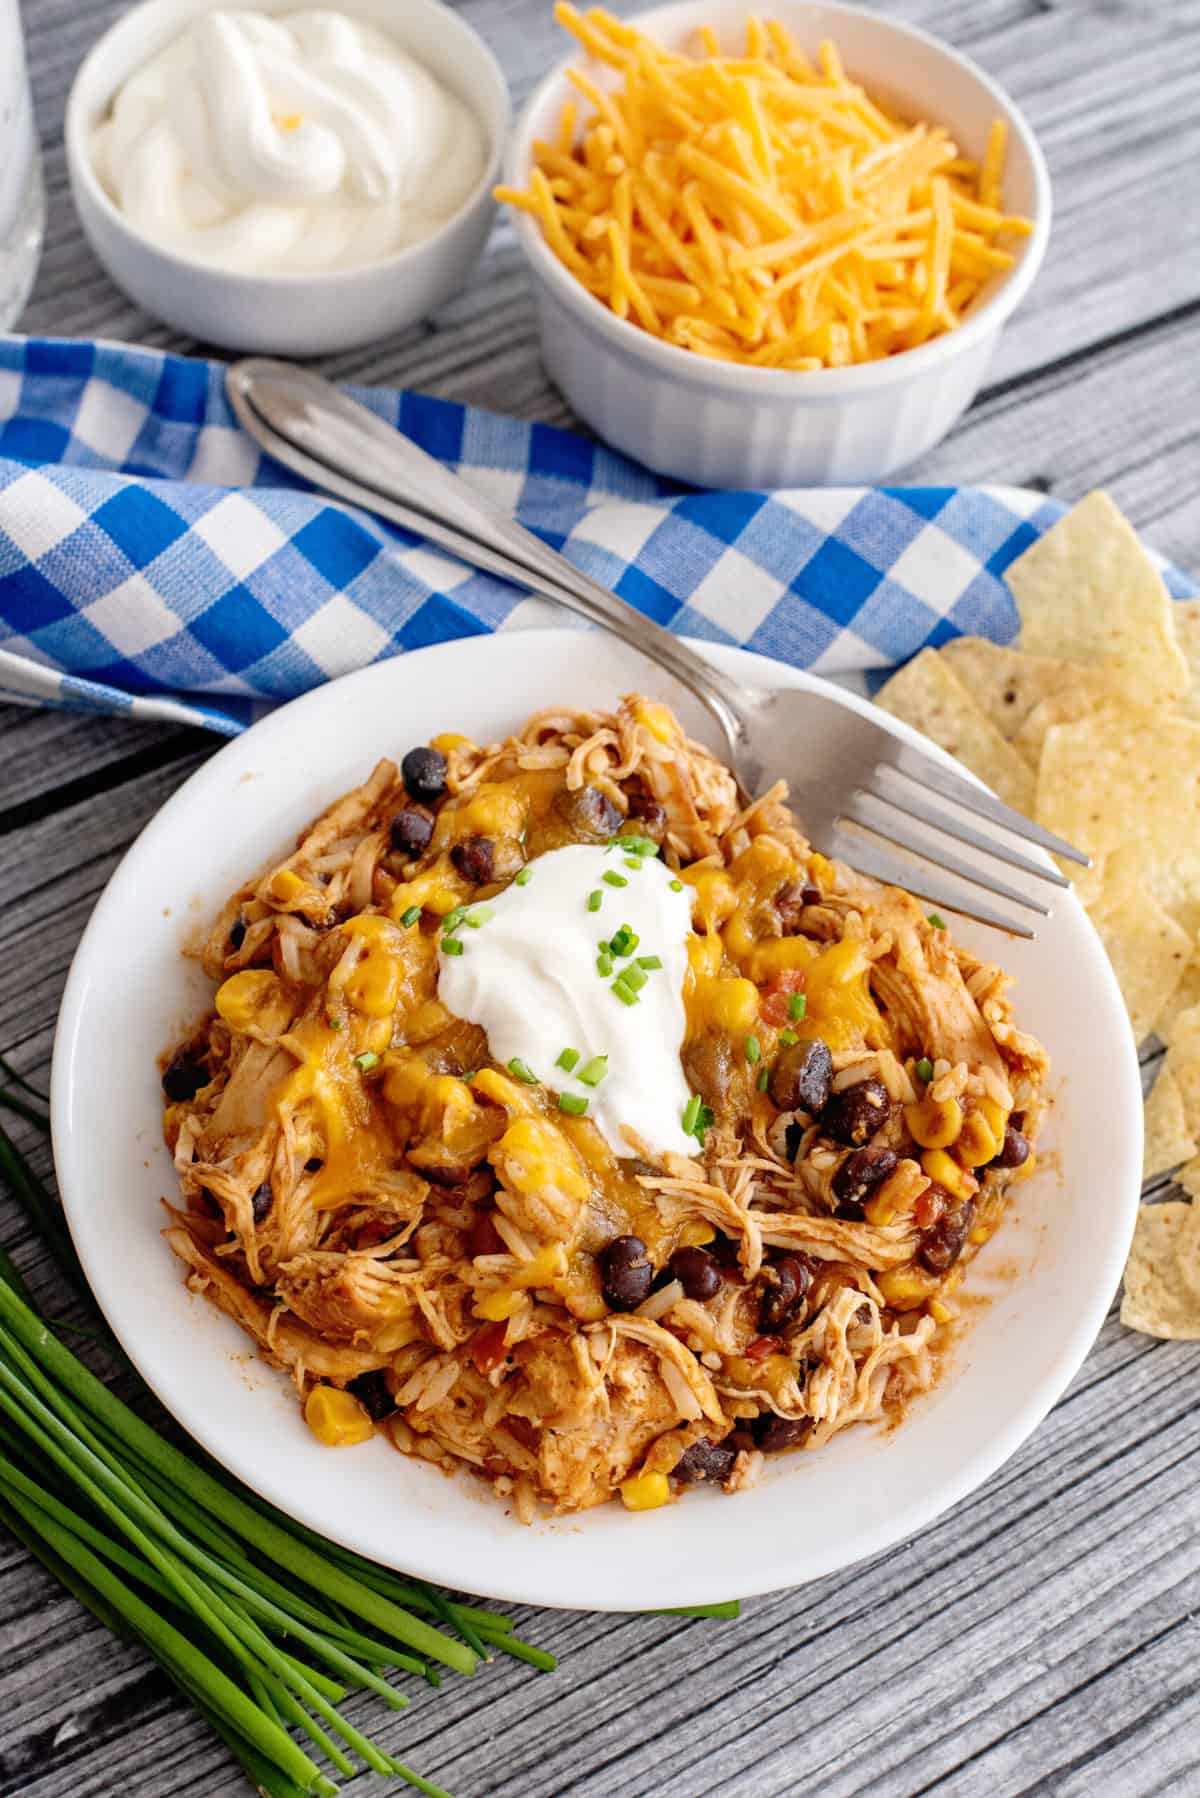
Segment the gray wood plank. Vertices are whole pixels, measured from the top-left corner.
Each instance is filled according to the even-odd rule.
[[[1034,1791],[1073,1797],[1200,1791],[1196,1621],[1200,1566],[1193,1484],[1200,1430],[1194,1402],[1200,1347],[1134,1338],[1112,1318],[1069,1393],[1027,1445],[982,1489],[914,1541],[846,1574],[750,1606],[737,1626],[557,1613],[521,1614],[525,1632],[565,1657],[554,1679],[507,1662],[430,1694],[379,1730],[387,1744],[464,1798],[607,1798],[872,1794],[987,1798]],[[912,473],[914,479],[1043,483],[1066,499],[1104,483],[1163,551],[1200,570],[1194,371],[1200,275],[1200,215],[1179,180],[1199,145],[1200,5],[1061,5],[1052,0],[899,0],[891,9],[968,47],[1025,105],[1045,144],[1056,188],[1056,231],[1043,276],[1003,337],[988,389],[953,438]],[[44,1079],[59,995],[75,940],[121,850],[199,757],[187,739],[140,726],[0,710],[0,811],[22,821],[0,844],[0,1043],[24,1070]],[[133,1647],[115,1643],[20,1552],[0,1542],[0,1798],[233,1798],[247,1787],[220,1747]],[[387,343],[327,363],[340,377],[407,384],[525,416],[570,422],[539,364],[532,304],[510,233],[501,226],[470,288],[432,322]],[[82,242],[70,205],[59,138],[63,95],[82,50],[120,8],[115,0],[24,0],[52,203],[46,254],[26,328],[184,346],[116,294]],[[467,0],[463,9],[495,46],[520,96],[557,48],[548,9],[524,0]],[[8,1204],[0,1234],[51,1307],[78,1316],[62,1280]],[[49,1172],[49,1149],[23,1128],[35,1165]],[[377,1708],[356,1702],[351,1713],[380,1728]]]

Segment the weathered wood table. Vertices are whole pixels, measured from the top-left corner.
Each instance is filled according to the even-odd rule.
[[[1200,1793],[1200,1346],[1157,1343],[1122,1331],[1114,1315],[1069,1393],[1021,1452],[979,1492],[914,1542],[801,1591],[751,1603],[737,1625],[543,1613],[521,1618],[527,1635],[563,1656],[553,1679],[509,1663],[421,1698],[390,1727],[389,1745],[463,1798],[588,1794],[593,1798],[697,1798],[701,1794],[1059,1794]],[[1186,567],[1200,568],[1200,4],[1159,0],[894,0],[891,10],[951,39],[1011,89],[1041,134],[1056,189],[1051,254],[1031,296],[1007,329],[988,387],[952,438],[910,473],[923,480],[1030,483],[1071,499],[1103,483],[1155,544]],[[33,1079],[45,1081],[61,984],[89,910],[130,839],[212,746],[197,734],[1,708],[0,729],[0,1044]],[[0,1543],[0,1793],[30,1798],[231,1798],[247,1788],[220,1746],[140,1653],[115,1641],[9,1542]],[[570,420],[539,364],[533,309],[509,232],[501,226],[468,293],[422,329],[327,364],[333,375],[406,386],[554,422]],[[83,243],[67,194],[61,130],[64,93],[81,55],[119,9],[104,0],[24,0],[50,198],[48,248],[23,328],[37,334],[100,335],[188,349],[114,291]],[[548,0],[465,0],[464,9],[502,58],[518,101],[557,50]],[[1,1230],[36,1289],[67,1309],[55,1276],[7,1206]],[[794,1529],[806,1528],[800,1483]]]

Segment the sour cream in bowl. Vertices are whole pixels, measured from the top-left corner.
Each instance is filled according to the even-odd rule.
[[[486,237],[495,210],[490,195],[510,110],[500,68],[475,32],[436,0],[411,0],[398,12],[384,0],[350,0],[343,7],[300,10],[275,0],[253,10],[208,8],[202,0],[145,0],[99,41],[77,74],[67,108],[66,137],[72,190],[85,231],[111,276],[141,305],[178,329],[227,348],[295,355],[328,353],[370,341],[422,318],[461,286]]]

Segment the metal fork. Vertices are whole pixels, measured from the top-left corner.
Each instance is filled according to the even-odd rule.
[[[331,494],[383,516],[475,565],[558,602],[614,633],[675,677],[701,701],[723,732],[730,764],[747,796],[782,774],[806,832],[817,847],[880,880],[906,888],[928,901],[1028,939],[1035,934],[1028,924],[986,901],[983,892],[1047,918],[1052,913],[1043,900],[998,877],[991,866],[998,862],[1045,886],[1065,888],[1070,884],[1046,856],[1030,857],[1008,839],[1015,838],[1088,867],[1088,857],[900,737],[884,714],[838,692],[745,687],[584,573],[403,436],[319,376],[285,363],[254,357],[231,366],[225,379],[231,404],[248,434],[278,461]],[[972,818],[1000,828],[1007,836],[981,830]]]

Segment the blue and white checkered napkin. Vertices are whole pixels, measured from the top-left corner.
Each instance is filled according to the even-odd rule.
[[[324,500],[270,460],[240,431],[224,398],[221,366],[120,345],[0,337],[0,697],[195,724],[232,735],[268,705],[374,660],[451,638],[545,622],[548,607],[496,578],[477,572],[370,515]],[[641,610],[680,633],[742,646],[831,675],[886,669],[961,632],[1011,639],[1018,621],[1001,573],[1063,511],[1038,493],[1002,488],[894,488],[692,493],[570,434],[410,393],[369,390],[357,397]],[[1168,585],[1179,598],[1197,591],[1184,575],[1167,568]]]

